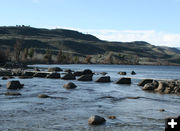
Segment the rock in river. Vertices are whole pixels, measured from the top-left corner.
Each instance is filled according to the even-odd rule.
[[[75,80],[76,79],[74,74],[70,73],[68,73],[64,75],[61,79],[68,80]]]
[[[63,86],[63,87],[67,89],[73,89],[77,87],[74,83],[70,82],[66,84]]]
[[[152,83],[154,81],[151,79],[143,79],[145,80],[141,80],[138,84],[138,86],[143,86],[148,83]]]
[[[101,83],[106,82],[111,82],[110,77],[111,76],[103,76],[99,78],[94,82],[103,82]]]
[[[80,76],[77,80],[80,81],[92,81],[92,75],[84,75]]]
[[[120,78],[117,82],[116,80],[116,84],[131,84],[131,78],[121,77],[123,78]]]
[[[50,67],[52,68],[48,68],[48,72],[58,72],[63,71],[61,68],[57,67]]]
[[[22,83],[21,85],[19,81],[9,81],[6,86],[8,90],[9,89],[19,89],[23,88],[24,85]]]
[[[122,75],[126,75],[126,72],[118,72],[118,74]]]
[[[56,79],[60,78],[60,73],[56,73],[54,72],[49,74],[45,77],[48,78]]]
[[[88,120],[88,124],[93,125],[97,125],[104,124],[106,120],[102,117],[97,115],[93,116],[91,116]]]
[[[49,98],[49,96],[45,94],[39,94],[38,97],[41,98]]]
[[[22,94],[18,92],[6,92],[5,95],[8,96],[20,96]]]

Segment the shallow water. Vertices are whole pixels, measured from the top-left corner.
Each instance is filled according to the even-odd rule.
[[[20,82],[24,84],[24,88],[18,91],[23,95],[19,96],[5,96],[4,93],[7,92],[6,86],[7,80],[0,80],[1,87],[0,88],[0,130],[17,131],[25,131],[23,130],[32,131],[72,131],[110,131],[145,130],[164,131],[164,118],[171,116],[176,116],[180,115],[180,96],[176,95],[165,95],[143,91],[137,84],[142,78],[169,79],[180,79],[180,66],[140,66],[118,65],[34,65],[41,67],[58,66],[64,69],[80,70],[85,69],[90,69],[96,72],[107,72],[113,82],[109,83],[84,82],[73,80],[73,81],[78,87],[73,90],[67,90],[63,88],[63,85],[69,81],[60,79],[56,80],[52,79],[35,78],[31,79],[20,79]],[[118,85],[113,83],[122,76],[121,76],[116,73],[120,71],[125,71],[129,74],[126,76],[132,77],[132,85]],[[92,115],[98,115],[103,116],[106,120],[106,124],[99,126],[89,126],[87,122],[88,118]],[[38,94],[46,94],[53,97],[44,99],[38,98]],[[113,120],[107,118],[111,115],[115,115],[117,118]],[[132,76],[130,73],[133,69],[137,74]],[[94,75],[93,80],[95,80],[102,75]],[[128,97],[137,97],[138,95],[139,99],[128,99]],[[165,109],[165,112],[159,112],[161,108]]]

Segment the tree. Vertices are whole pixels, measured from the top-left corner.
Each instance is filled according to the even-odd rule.
[[[48,49],[46,49],[46,53],[44,57],[47,63],[50,63],[52,59],[52,55],[50,50]]]
[[[63,54],[61,49],[60,49],[57,55],[57,63],[62,63],[63,59]]]
[[[16,44],[15,42],[14,48],[15,58],[17,62],[19,62],[20,56],[20,52],[21,54],[23,41],[22,39],[16,39]]]
[[[32,48],[30,48],[28,52],[30,52],[28,54],[31,59],[31,61],[34,55],[34,49]]]

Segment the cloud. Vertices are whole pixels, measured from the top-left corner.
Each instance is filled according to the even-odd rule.
[[[158,32],[154,30],[116,30],[110,29],[112,30],[106,29],[101,30],[97,29],[82,29],[67,27],[62,27],[56,26],[58,27],[50,27],[53,28],[62,28],[66,29],[75,30],[88,34],[90,34],[94,35],[99,38],[103,40],[114,41],[128,42],[135,41],[145,41],[150,43],[151,44],[159,46],[179,47],[180,47],[180,34],[175,34],[162,32]]]

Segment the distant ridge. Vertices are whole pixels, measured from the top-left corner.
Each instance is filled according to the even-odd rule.
[[[109,55],[113,56],[112,60],[117,61],[120,63],[127,63],[127,61],[133,60],[138,57],[138,64],[151,64],[155,63],[156,64],[160,62],[164,65],[169,64],[180,64],[180,51],[176,48],[163,47],[151,45],[151,44],[144,41],[124,42],[113,42],[101,40],[93,35],[88,34],[84,34],[80,32],[72,30],[60,29],[51,29],[37,28],[26,26],[12,26],[8,27],[4,26],[0,28],[0,48],[9,49],[13,50],[17,39],[22,39],[23,41],[22,48],[34,48],[37,53],[43,54],[48,49],[52,51],[55,57],[60,49],[74,56],[86,57],[88,55],[92,55],[94,58],[94,63],[101,63],[104,61],[105,57]]]

